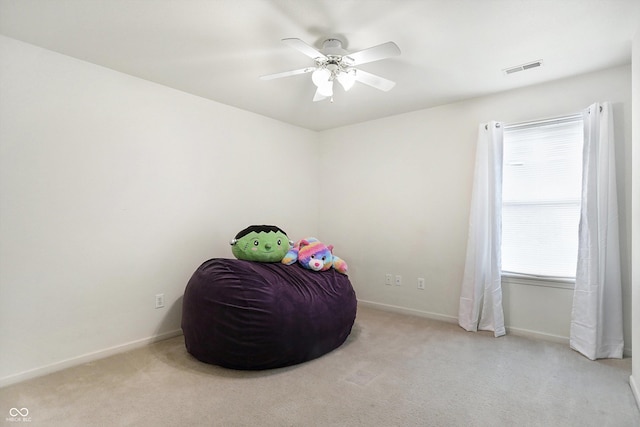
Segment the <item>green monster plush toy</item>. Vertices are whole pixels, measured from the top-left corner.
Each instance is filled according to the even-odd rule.
[[[237,234],[231,241],[233,255],[238,259],[261,262],[280,262],[291,247],[291,243],[283,230],[276,226],[266,225],[251,225]]]

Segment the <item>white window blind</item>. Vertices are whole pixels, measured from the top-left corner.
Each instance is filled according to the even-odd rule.
[[[503,171],[502,264],[503,275],[520,275],[544,278],[569,279],[575,278],[578,242],[578,229],[580,213],[583,134],[583,123],[581,114],[550,120],[506,126],[504,134]]]

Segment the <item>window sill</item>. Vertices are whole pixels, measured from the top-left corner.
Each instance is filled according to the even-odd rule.
[[[575,287],[575,279],[570,279],[546,277],[541,277],[521,275],[510,273],[502,273],[501,278],[503,284],[512,284],[536,286],[549,287],[573,290]]]

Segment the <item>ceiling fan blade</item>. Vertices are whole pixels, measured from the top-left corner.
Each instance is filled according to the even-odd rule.
[[[393,42],[388,42],[349,54],[343,57],[348,60],[350,65],[357,65],[372,62],[391,57],[400,55],[401,52],[398,46]]]
[[[261,80],[269,80],[286,77],[301,74],[308,73],[313,71],[317,68],[313,67],[308,67],[306,68],[305,68],[294,70],[283,72],[272,74],[261,76],[260,77]]]
[[[386,92],[390,90],[395,86],[395,82],[367,72],[357,69],[355,75],[355,79],[360,82],[375,88]]]
[[[286,44],[301,52],[311,58],[315,60],[319,58],[324,59],[328,58],[324,54],[319,51],[301,40],[296,38],[286,38],[281,40]]]

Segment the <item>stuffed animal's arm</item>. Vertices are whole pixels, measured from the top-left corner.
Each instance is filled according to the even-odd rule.
[[[339,273],[346,274],[348,270],[348,267],[346,262],[340,258],[334,255],[333,258],[333,266]]]
[[[293,247],[286,253],[284,257],[281,261],[281,263],[288,265],[294,264],[298,259],[298,255],[299,249],[298,247]]]

